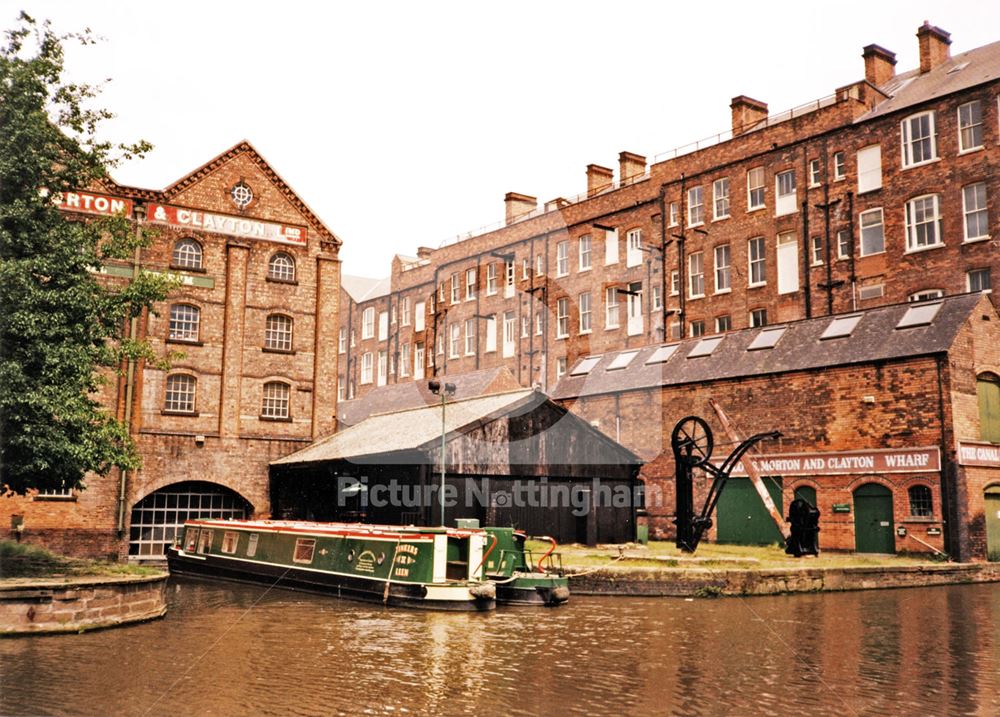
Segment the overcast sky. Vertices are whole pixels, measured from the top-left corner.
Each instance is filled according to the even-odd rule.
[[[118,182],[161,189],[244,138],[248,139],[343,241],[345,273],[386,276],[393,253],[407,254],[503,218],[503,194],[513,190],[546,200],[585,191],[585,166],[591,162],[615,168],[622,149],[649,157],[729,129],[731,98],[742,93],[765,102],[773,113],[817,99],[863,76],[862,46],[875,42],[897,53],[899,72],[918,65],[916,29],[925,19],[951,33],[953,55],[1000,39],[1000,3],[995,0],[787,2],[569,2],[437,3],[221,1],[111,2],[68,0],[2,0],[2,22],[10,28],[21,6],[65,32],[89,27],[106,41],[66,53],[71,79],[96,83],[110,77],[100,103],[118,115],[103,132],[116,141],[147,139],[156,146],[151,154],[114,172]]]

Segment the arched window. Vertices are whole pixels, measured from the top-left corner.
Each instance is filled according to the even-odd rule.
[[[913,485],[908,491],[910,511],[910,515],[916,517],[931,517],[933,514],[932,495],[929,487],[925,485]]]
[[[177,341],[187,341],[194,342],[199,340],[200,324],[200,308],[187,304],[175,304],[170,306],[169,339]]]
[[[197,379],[189,374],[174,374],[167,377],[164,406],[164,410],[172,412],[194,413],[196,393]]]
[[[290,389],[289,385],[281,382],[274,381],[265,383],[263,389],[262,418],[279,419],[286,419],[290,417]]]
[[[277,252],[270,258],[268,266],[268,278],[279,281],[291,282],[295,280],[295,263],[292,256],[284,252]]]
[[[291,317],[279,314],[273,314],[268,316],[266,321],[265,338],[264,346],[268,349],[280,351],[292,351],[292,337],[293,321]]]
[[[980,418],[980,433],[982,440],[1000,444],[1000,377],[992,373],[984,373],[977,378],[977,389]]]
[[[180,240],[175,244],[172,256],[172,266],[179,268],[190,269],[202,269],[203,250],[201,244],[195,240],[190,238],[185,238]]]

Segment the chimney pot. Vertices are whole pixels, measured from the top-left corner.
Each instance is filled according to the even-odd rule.
[[[768,117],[768,108],[767,104],[744,95],[741,95],[733,98],[731,102],[732,120],[732,133],[734,137],[748,132],[757,124]]]
[[[895,76],[896,54],[876,44],[871,44],[863,48],[863,57],[865,65],[865,80],[876,87],[880,87]]]
[[[527,214],[537,209],[537,198],[532,196],[512,192],[508,192],[505,196],[504,200],[505,204],[505,223],[508,225]]]
[[[926,22],[917,30],[920,60],[920,70],[922,74],[930,71],[950,59],[950,47],[951,41],[949,33]]]
[[[594,164],[589,164],[586,169],[587,179],[587,193],[588,197],[599,193],[610,187],[613,183],[613,170],[609,168],[604,167]]]

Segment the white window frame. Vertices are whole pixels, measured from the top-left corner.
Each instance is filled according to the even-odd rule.
[[[459,272],[453,272],[450,277],[450,303],[454,305],[459,303],[461,299],[461,294]]]
[[[605,265],[610,265],[617,264],[619,260],[619,235],[617,229],[605,229]]]
[[[411,301],[410,297],[402,297],[400,300],[400,324],[403,326],[410,326],[411,322],[411,316],[410,312],[411,306]]]
[[[677,270],[672,270],[670,277],[670,296],[678,296],[680,292],[680,272]]]
[[[592,267],[592,242],[590,234],[579,237],[578,253],[579,263],[579,270],[582,271],[590,270]]]
[[[514,356],[516,352],[516,314],[512,311],[508,311],[504,313],[503,330],[503,349],[502,354],[503,358],[510,358]]]
[[[266,317],[264,341],[264,348],[273,351],[279,351],[292,352],[294,322],[292,317],[284,314],[271,314]]]
[[[491,296],[497,294],[497,280],[496,263],[491,263],[487,265],[486,280],[486,295]]]
[[[566,296],[557,300],[557,311],[556,334],[556,339],[564,339],[569,337],[569,300]]]
[[[834,181],[841,181],[846,179],[846,155],[842,150],[834,153],[833,157],[834,171]]]
[[[420,380],[424,378],[425,372],[425,345],[421,342],[414,344],[413,380]]]
[[[338,354],[345,354],[347,349],[347,331],[346,327],[340,327],[338,334]]]
[[[821,165],[820,161],[818,158],[809,160],[808,169],[808,186],[811,188],[819,187],[822,183],[821,178]]]
[[[857,186],[859,195],[882,188],[882,172],[881,149],[880,145],[876,144],[859,149],[856,156],[857,166]]]
[[[521,266],[522,270],[521,275],[522,280],[528,280],[530,277],[530,259],[527,257],[523,257]]]
[[[731,278],[731,249],[729,244],[723,244],[715,247],[713,251],[714,267],[714,281],[715,285],[714,292],[717,294],[729,293],[732,289]]]
[[[399,376],[405,378],[410,376],[410,345],[407,341],[400,345],[399,358]]]
[[[515,292],[515,263],[513,259],[509,260],[505,260],[504,266],[505,270],[505,298],[510,298],[514,296]]]
[[[606,288],[605,297],[605,328],[608,330],[620,328],[620,304],[618,296],[618,291],[616,287]]]
[[[763,166],[750,168],[747,172],[747,212],[761,209],[766,206],[766,181],[765,170]],[[757,179],[759,176],[759,184]]]
[[[913,293],[909,295],[908,300],[910,302],[930,301],[944,297],[945,292],[941,289],[925,289]]]
[[[470,318],[465,321],[464,327],[465,331],[465,355],[468,356],[475,355],[477,346],[476,325],[476,318]]]
[[[680,215],[678,202],[674,201],[669,203],[668,208],[668,227],[677,227],[679,224],[679,219]]]
[[[557,243],[556,247],[557,251],[556,272],[556,277],[566,277],[569,273],[569,240],[564,240]]]
[[[288,383],[280,381],[267,381],[262,388],[262,405],[261,418],[285,420],[290,419],[291,387]]]
[[[748,271],[748,287],[756,287],[766,285],[766,241],[764,237],[755,237],[748,240],[747,249]],[[760,279],[754,279],[755,273],[759,274]],[[754,270],[759,268],[759,272]]]
[[[795,232],[782,232],[777,235],[776,241],[777,293],[783,295],[794,293],[800,290],[799,244]]]
[[[715,326],[715,333],[722,333],[726,331],[732,330],[731,315],[724,315],[715,318],[714,322]],[[724,321],[725,326],[722,325]]]
[[[704,252],[700,251],[688,254],[688,294],[689,298],[694,299],[705,297],[704,255]]]
[[[360,383],[363,385],[373,383],[374,371],[374,355],[370,352],[366,352],[362,354]]]
[[[687,225],[690,227],[700,226],[704,224],[704,188],[701,186],[692,187],[687,190],[687,206],[688,220]]]
[[[579,321],[579,334],[588,334],[592,332],[592,296],[590,292],[583,292],[578,297]]]
[[[497,319],[496,314],[486,317],[486,330],[485,353],[491,353],[496,352],[497,348]]]
[[[377,367],[377,375],[376,386],[385,386],[387,382],[388,370],[388,358],[387,351],[383,350],[378,350]]]
[[[461,333],[462,325],[456,322],[449,325],[448,344],[448,358],[453,359],[458,359],[461,354],[462,338]]]
[[[836,237],[837,239],[837,260],[849,259],[851,255],[851,238],[850,231],[846,229],[838,230]]]
[[[970,292],[976,291],[983,292],[992,292],[992,276],[991,267],[980,267],[980,268],[968,270],[966,273],[966,290]],[[987,286],[984,288],[973,288],[972,281],[973,275],[981,275],[984,274],[987,278]]]
[[[642,231],[639,227],[628,231],[626,235],[626,267],[631,268],[642,264]]]
[[[651,309],[654,311],[660,311],[663,307],[661,286],[657,285],[651,286]]]
[[[374,338],[375,328],[375,307],[368,307],[363,310],[362,317],[362,334],[361,336],[362,340]]]
[[[798,211],[797,200],[797,189],[796,178],[794,169],[778,172],[775,176],[775,193],[776,197],[775,206],[775,216],[782,216],[792,214]]]
[[[627,321],[626,331],[628,336],[633,336],[642,335],[644,331],[643,291],[641,282],[633,282],[628,285],[628,289],[631,293],[627,295],[626,309]]]
[[[822,237],[818,235],[814,235],[811,239],[810,247],[811,255],[811,266],[819,266],[823,265],[824,261],[823,241]]]
[[[766,308],[757,308],[749,312],[749,320],[748,324],[752,328],[767,326],[767,312]]]
[[[923,165],[937,160],[935,111],[925,111],[908,116],[900,123],[902,159],[902,168],[907,169]],[[917,138],[913,138],[913,125],[926,118],[928,120],[927,127],[928,133]],[[923,156],[918,160],[914,158],[914,150],[920,142],[922,147],[926,141],[928,149],[928,156]]]
[[[968,243],[982,241],[990,239],[989,228],[988,203],[987,188],[986,182],[978,182],[962,187],[963,231],[964,241]],[[977,216],[976,224],[981,227],[980,233],[970,236],[970,219],[973,214]],[[979,200],[975,193],[978,188],[982,188],[982,206],[979,206]],[[977,206],[970,208],[969,203],[971,189]],[[981,216],[982,222],[977,218]],[[986,233],[981,233],[984,228]]]
[[[476,268],[468,268],[465,273],[466,284],[465,289],[465,300],[467,301],[476,299],[477,272]]]
[[[977,151],[983,148],[983,121],[982,104],[980,100],[973,100],[959,106],[956,111],[958,120],[958,136],[960,153],[964,153]],[[965,131],[969,129],[974,136],[978,127],[979,142],[976,144],[965,145]],[[974,121],[975,117],[969,117],[967,123],[964,123],[963,116],[963,109],[976,107],[978,111],[978,121]]]
[[[859,255],[863,257],[885,253],[884,213],[882,207],[878,207],[859,213],[860,248]],[[880,246],[875,250],[869,251],[867,249],[875,239],[876,227]]]
[[[713,183],[713,221],[725,219],[730,217],[730,181],[728,177],[716,179]]]
[[[426,302],[422,301],[414,303],[414,331],[419,332],[425,330]]]
[[[384,341],[388,339],[389,317],[389,311],[381,311],[378,315],[378,341]]]
[[[164,404],[164,411],[172,413],[195,414],[197,397],[197,377],[187,373],[174,373],[167,376],[165,383]]]
[[[904,215],[907,243],[907,253],[922,251],[944,246],[942,231],[942,220],[940,210],[940,197],[935,193],[912,198],[905,204]],[[926,243],[919,243],[919,229],[928,225],[933,228],[935,242]],[[918,211],[926,211],[928,200],[932,211],[930,217],[925,216],[918,224],[916,216]]]

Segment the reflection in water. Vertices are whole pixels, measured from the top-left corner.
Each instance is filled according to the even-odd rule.
[[[678,714],[687,715],[1000,714],[1000,586],[989,585],[741,599],[700,600],[575,597],[562,609],[502,609],[493,614],[455,614],[397,610],[255,587],[173,579],[170,610],[166,619],[134,627],[76,636],[19,638],[0,642],[0,714],[160,715],[470,714]]]

